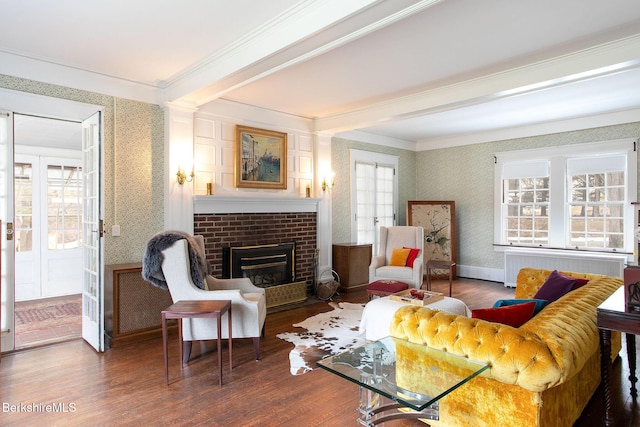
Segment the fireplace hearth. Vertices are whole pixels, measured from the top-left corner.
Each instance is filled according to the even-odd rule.
[[[222,277],[227,278],[249,278],[254,285],[265,289],[266,302],[267,308],[306,300],[307,290],[307,281],[296,281],[295,265],[296,247],[295,242],[246,246],[228,247],[223,249],[223,260]]]
[[[249,246],[229,247],[223,249],[223,269],[222,274],[224,278],[238,278],[245,277],[250,279],[255,286],[265,288],[295,282],[295,242],[279,243]]]
[[[202,196],[196,196],[195,199],[201,198],[212,204],[207,206],[195,206],[197,212],[194,216],[194,234],[203,235],[205,242],[205,254],[212,269],[211,274],[216,277],[224,277],[223,270],[228,268],[228,262],[223,262],[224,248],[234,248],[246,246],[258,246],[278,243],[295,242],[295,271],[291,279],[292,283],[265,287],[267,307],[290,304],[305,301],[308,294],[312,292],[311,286],[314,275],[313,261],[317,248],[317,216],[314,199],[289,199],[285,202],[280,199],[265,199],[241,198]],[[273,206],[291,208],[285,211],[273,211]],[[273,200],[278,200],[275,206]],[[229,270],[227,277],[231,274]]]

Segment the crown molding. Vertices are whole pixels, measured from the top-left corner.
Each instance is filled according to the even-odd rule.
[[[323,199],[315,198],[270,197],[260,196],[256,197],[250,196],[240,196],[236,197],[226,196],[193,196],[193,208],[195,214],[247,213],[269,213],[292,212],[317,212],[319,202]]]
[[[352,140],[394,148],[412,151],[416,151],[417,146],[415,141],[409,141],[402,139],[375,134],[364,131],[354,130],[332,135],[337,138]]]

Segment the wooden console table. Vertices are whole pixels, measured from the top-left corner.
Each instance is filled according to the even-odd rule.
[[[629,379],[631,383],[631,393],[634,398],[637,394],[636,387],[637,378],[635,373],[636,369],[636,359],[635,336],[640,334],[640,313],[626,311],[625,296],[624,297],[625,288],[623,285],[597,308],[597,325],[599,329],[601,354],[601,380],[604,388],[605,412],[605,426],[609,427],[614,426],[613,408],[611,384],[612,369],[611,354],[611,331],[617,331],[625,333],[629,368]]]

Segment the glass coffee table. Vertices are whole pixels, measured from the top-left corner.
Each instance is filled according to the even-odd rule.
[[[486,364],[463,357],[391,337],[387,337],[349,350],[340,354],[326,358],[317,363],[320,367],[360,386],[359,423],[365,426],[374,426],[387,421],[406,418],[439,420],[439,400],[488,368]]]

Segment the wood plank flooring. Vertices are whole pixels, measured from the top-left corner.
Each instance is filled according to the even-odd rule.
[[[261,342],[262,360],[254,361],[252,340],[234,340],[234,366],[230,373],[227,358],[223,356],[223,386],[219,388],[214,343],[194,347],[194,357],[184,369],[180,369],[177,336],[170,337],[169,386],[165,385],[161,338],[113,349],[98,355],[88,344],[78,340],[17,352],[3,356],[0,364],[0,402],[3,406],[0,421],[2,426],[60,425],[69,426],[127,425],[288,426],[356,426],[358,388],[345,380],[319,369],[300,376],[290,375],[288,355],[292,345],[275,337],[278,332],[297,330],[290,325],[319,312],[331,310],[327,303],[320,303],[267,315],[266,335]],[[458,278],[454,284],[454,297],[461,299],[471,308],[491,306],[496,299],[513,297],[513,290],[496,283]],[[638,406],[629,398],[626,355],[614,367],[617,408],[621,426],[637,425],[640,420]],[[598,392],[575,427],[600,426],[602,413],[601,396]],[[342,295],[336,300],[365,303],[367,295],[362,291]],[[432,290],[448,292],[448,281],[436,281]],[[390,426],[425,425],[415,421],[399,421],[386,424]]]

